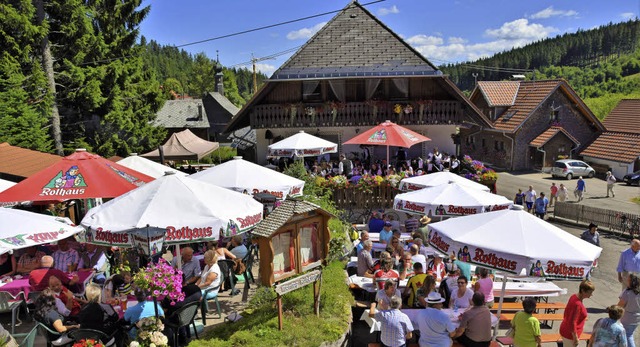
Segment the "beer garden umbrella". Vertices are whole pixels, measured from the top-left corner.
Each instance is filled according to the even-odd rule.
[[[423,188],[436,186],[444,184],[456,183],[462,186],[481,190],[487,192],[491,190],[486,186],[456,174],[444,171],[423,175],[402,179],[399,186],[399,189],[405,191],[410,191],[419,190]]]
[[[409,192],[396,195],[394,199],[394,209],[403,212],[434,216],[442,218],[446,217],[470,215],[487,212],[506,209],[512,205],[512,201],[503,196],[494,194],[474,188],[470,188],[456,183],[450,183]]]
[[[137,171],[154,178],[158,178],[163,176],[167,171],[173,172],[178,175],[187,176],[187,173],[185,173],[170,167],[153,161],[143,157],[139,156],[135,153],[133,153],[127,157],[120,160],[117,163],[121,165]]]
[[[88,229],[86,235],[86,242],[100,245],[143,248],[146,253],[152,255],[162,248],[162,243],[176,244],[217,240],[219,236],[229,236],[241,233],[249,230],[262,220],[263,205],[250,196],[187,177],[178,176],[170,173],[148,184],[124,194],[90,210],[82,220],[81,225]]]
[[[467,216],[429,224],[430,235],[429,244],[446,255],[456,251],[459,260],[503,272],[512,276],[521,277],[528,276],[567,280],[582,280],[590,271],[594,261],[599,257],[602,249],[579,238],[519,208],[514,207],[506,210]],[[506,287],[506,276],[503,276],[503,283],[498,311],[499,317]]]
[[[300,131],[300,132],[268,146],[270,156],[285,157],[290,157],[294,156],[301,157],[313,157],[325,154],[337,152],[337,144],[331,142],[304,132],[305,131]]]
[[[62,217],[58,217],[21,210],[6,208],[0,208],[0,254],[13,250],[54,242],[66,238],[83,231],[82,227],[73,225],[70,219]]]
[[[189,176],[191,178],[243,193],[252,195],[258,193],[268,193],[282,200],[288,197],[296,197],[302,195],[305,182],[301,180],[242,159],[242,157],[236,156],[234,159],[221,164],[193,174]]]
[[[409,148],[416,144],[430,140],[429,138],[392,122],[388,120],[352,138],[343,144],[372,145],[377,145],[386,146],[387,156],[387,164],[389,164],[389,147],[392,146]]]
[[[78,149],[74,153],[29,177],[4,191],[0,192],[0,202],[43,201],[75,199],[104,198],[116,197],[133,189],[153,180],[153,178],[121,165],[110,161],[98,155],[89,153],[83,149]]]

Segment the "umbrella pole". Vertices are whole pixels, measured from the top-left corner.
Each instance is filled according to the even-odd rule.
[[[148,249],[149,255],[148,253],[149,258],[149,262],[152,262],[151,250],[151,246],[149,228],[149,223],[146,227],[147,235]],[[157,304],[157,297],[154,295],[152,295],[153,299],[155,315],[156,319],[160,318],[159,317],[158,309]],[[151,294],[153,293],[148,293]]]
[[[498,322],[494,328],[493,336],[493,340],[495,340],[497,335],[498,328],[500,323],[500,318],[502,310],[503,303],[506,290],[506,286],[507,278],[506,273],[504,273],[502,279],[502,286],[500,295],[498,308],[497,312]]]
[[[386,147],[386,151],[387,167],[385,169],[387,172],[390,164],[389,148],[388,144]]]

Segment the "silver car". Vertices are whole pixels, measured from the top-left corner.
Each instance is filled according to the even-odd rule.
[[[565,159],[561,160],[557,160],[551,170],[552,177],[561,177],[565,178],[569,180],[575,177],[582,176],[591,178],[595,176],[595,170],[585,162],[579,160],[569,159]]]

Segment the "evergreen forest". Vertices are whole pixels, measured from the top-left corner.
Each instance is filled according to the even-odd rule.
[[[143,152],[155,147],[165,138],[166,130],[152,125],[156,114],[166,100],[185,97],[201,98],[205,93],[215,91],[215,74],[223,73],[224,95],[239,108],[251,98],[253,91],[253,76],[249,66],[225,67],[203,53],[192,54],[173,46],[165,46],[140,35],[139,28],[151,8],[139,0],[11,0],[0,2],[0,142],[8,142],[12,145],[63,155],[81,147],[104,156]],[[468,92],[473,88],[475,80],[505,80],[516,74],[523,74],[529,79],[565,78],[598,116],[603,118],[621,98],[640,97],[640,23],[637,19],[550,38],[475,61],[440,67],[460,88]],[[268,77],[259,73],[256,78],[259,87]]]
[[[603,119],[622,98],[640,98],[640,21],[636,19],[616,24],[611,23],[591,30],[578,30],[577,32],[549,38],[472,62],[445,65],[440,67],[463,91],[469,92],[473,89],[475,81],[508,80],[514,75],[524,75],[528,80],[562,78],[570,84],[599,118]]]

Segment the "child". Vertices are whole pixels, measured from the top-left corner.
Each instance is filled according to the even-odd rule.
[[[132,278],[131,273],[128,271],[122,271],[121,274],[123,277],[124,281],[121,285],[117,287],[117,291],[120,296],[126,295],[130,295],[132,292],[132,285],[131,287]]]

